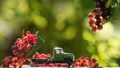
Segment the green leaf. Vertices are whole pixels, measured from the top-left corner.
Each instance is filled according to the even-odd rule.
[[[114,6],[115,4],[119,4],[119,0],[108,0],[107,5],[106,3],[106,7]]]
[[[107,5],[106,3],[106,7],[110,7],[111,5],[112,9],[112,12],[110,16],[111,21],[115,21],[114,22],[118,20],[120,16],[120,4],[119,6],[120,0],[108,0]]]
[[[38,40],[41,41],[43,42],[41,43],[45,43],[45,41],[42,37],[38,35],[39,31],[37,31],[36,34]]]
[[[112,9],[111,20],[112,21],[116,22],[119,21],[120,21],[120,5],[118,5],[118,6]]]

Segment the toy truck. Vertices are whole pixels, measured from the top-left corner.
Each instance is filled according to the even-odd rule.
[[[33,62],[42,64],[43,63],[68,63],[66,64],[71,65],[75,60],[74,54],[72,53],[65,53],[62,48],[58,47],[55,47],[53,50],[53,56],[46,59],[37,59],[33,58],[32,60]]]

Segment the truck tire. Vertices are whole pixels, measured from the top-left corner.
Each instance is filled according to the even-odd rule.
[[[66,58],[66,60],[65,58],[63,62],[68,64],[69,67],[72,63],[72,60],[68,58]]]

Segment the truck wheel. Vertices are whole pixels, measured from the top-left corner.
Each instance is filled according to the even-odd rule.
[[[65,59],[64,62],[65,63],[69,64],[68,65],[69,67],[72,63],[72,60],[70,59]]]

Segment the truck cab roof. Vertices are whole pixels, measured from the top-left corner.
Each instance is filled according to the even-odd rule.
[[[55,47],[54,50],[59,49],[63,49],[60,47]]]

